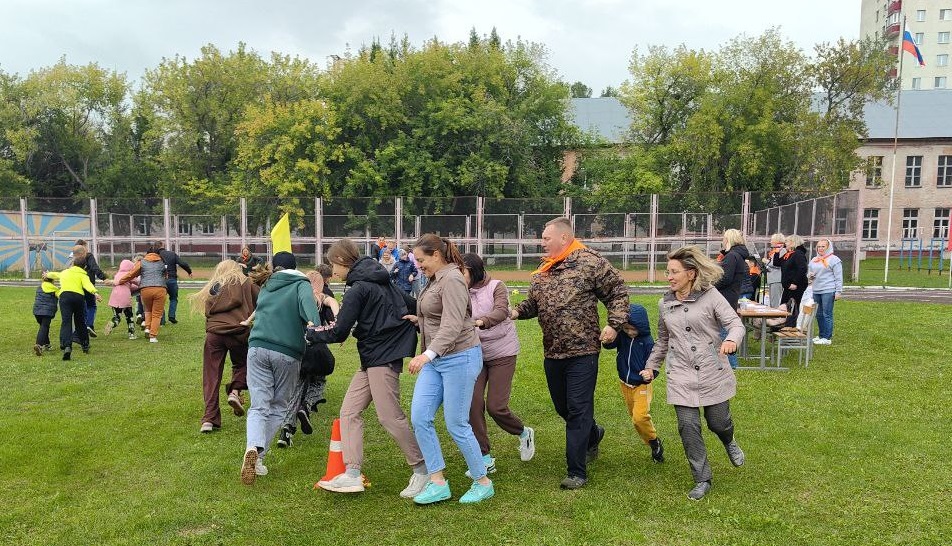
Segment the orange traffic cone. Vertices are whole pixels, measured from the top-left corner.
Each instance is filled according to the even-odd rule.
[[[340,474],[344,473],[346,469],[344,464],[342,450],[340,426],[340,419],[334,419],[333,424],[325,475],[320,479],[323,481],[328,481]]]

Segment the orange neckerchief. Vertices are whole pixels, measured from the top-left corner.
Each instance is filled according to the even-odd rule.
[[[531,274],[536,274],[548,271],[552,267],[556,264],[564,260],[568,255],[577,250],[588,248],[577,239],[573,239],[573,242],[557,256],[553,258],[543,258],[542,264]]]
[[[832,253],[821,256],[816,256],[812,261],[816,263],[822,263],[822,264],[825,268],[829,268],[829,265],[827,261],[827,257]]]

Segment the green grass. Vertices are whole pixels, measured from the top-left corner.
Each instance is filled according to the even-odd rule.
[[[938,257],[934,258],[932,271],[928,271],[928,260],[924,258],[921,271],[917,260],[912,261],[911,271],[908,263],[905,259],[900,263],[898,255],[890,257],[889,286],[933,288],[949,288],[949,272],[950,262],[948,258],[943,261],[943,272],[938,272]],[[868,286],[883,286],[885,263],[885,258],[870,258],[861,262],[859,285]]]
[[[685,499],[692,482],[663,388],[657,389],[652,414],[667,448],[667,463],[654,465],[625,414],[614,372],[614,354],[602,352],[595,413],[607,431],[600,458],[590,467],[590,485],[577,492],[560,491],[557,484],[564,474],[564,429],[549,400],[541,367],[540,333],[536,321],[519,321],[522,348],[511,406],[537,433],[537,458],[525,464],[519,460],[516,440],[490,425],[499,471],[494,475],[497,497],[481,505],[465,507],[454,501],[422,509],[397,496],[409,475],[402,456],[368,409],[365,471],[374,486],[356,497],[311,490],[324,471],[330,424],[356,363],[353,340],[333,350],[340,356],[312,436],[298,435],[291,450],[273,450],[267,460],[271,473],[250,488],[240,485],[237,473],[244,444],[244,419],[225,413],[220,433],[198,435],[202,407],[201,380],[202,318],[181,312],[179,324],[163,328],[158,346],[119,335],[94,340],[92,353],[64,363],[57,353],[38,358],[30,353],[36,326],[30,314],[32,289],[3,287],[0,302],[0,381],[5,386],[0,401],[0,493],[6,501],[0,520],[0,541],[4,544],[641,544],[680,545],[743,544],[942,544],[952,535],[952,466],[948,461],[952,421],[947,327],[950,307],[909,303],[837,302],[835,345],[819,348],[809,368],[784,373],[739,371],[739,393],[732,403],[737,438],[747,453],[747,465],[735,470],[712,434],[706,433],[714,475],[714,490],[700,503]],[[465,492],[464,462],[445,432],[440,432],[455,497]],[[656,318],[657,297],[637,297]],[[414,378],[403,379],[404,403],[408,408]]]

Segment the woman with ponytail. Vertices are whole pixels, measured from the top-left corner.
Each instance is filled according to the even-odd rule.
[[[412,359],[408,366],[410,373],[420,374],[415,386],[411,409],[411,421],[426,464],[429,480],[424,490],[413,498],[417,504],[430,504],[451,498],[450,486],[444,475],[445,463],[434,425],[435,414],[442,404],[447,429],[460,450],[468,466],[468,474],[474,481],[468,492],[460,498],[460,503],[476,503],[494,496],[493,482],[488,479],[486,465],[469,421],[469,410],[476,380],[482,368],[482,352],[473,321],[468,287],[462,272],[465,266],[461,255],[453,243],[434,234],[426,234],[417,241],[413,250],[422,273],[430,279],[418,298],[416,322],[421,334],[423,352]]]

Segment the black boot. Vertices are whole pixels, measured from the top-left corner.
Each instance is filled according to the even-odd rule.
[[[651,450],[651,456],[655,463],[660,463],[664,462],[664,450],[662,442],[659,437],[653,440],[650,440],[649,443]]]

